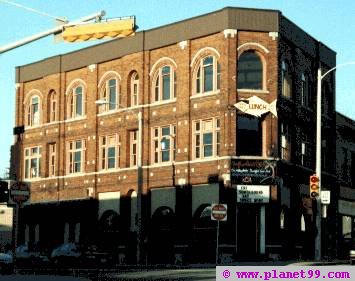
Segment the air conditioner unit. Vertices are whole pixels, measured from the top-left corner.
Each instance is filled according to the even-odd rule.
[[[90,197],[94,197],[94,188],[92,187],[90,187],[86,189],[87,191],[87,196]]]

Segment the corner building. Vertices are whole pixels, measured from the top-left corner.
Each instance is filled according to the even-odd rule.
[[[31,182],[31,202],[24,207],[21,222],[20,241],[39,242],[49,247],[70,241],[86,244],[94,242],[112,251],[120,263],[136,262],[137,230],[141,223],[140,254],[149,263],[214,262],[217,222],[210,219],[211,203],[223,203],[228,205],[228,221],[220,223],[219,253],[222,261],[245,258],[268,257],[294,257],[312,255],[315,207],[309,197],[309,176],[315,172],[316,73],[319,66],[325,71],[335,66],[335,53],[284,17],[280,11],[229,8],[150,30],[138,32],[132,37],[114,40],[17,68],[16,126],[25,125],[25,131],[14,145],[14,158],[21,159],[15,169],[19,179]],[[323,81],[324,90],[323,117],[324,174],[322,180],[323,188],[331,190],[335,187],[335,140],[330,132],[335,131],[335,75],[329,75]],[[139,147],[141,141],[142,171],[138,175]],[[139,137],[139,111],[142,115],[142,138]],[[142,179],[142,201],[137,179]]]

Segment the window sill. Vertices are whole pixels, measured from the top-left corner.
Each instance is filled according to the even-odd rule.
[[[240,92],[241,93],[247,93],[262,94],[267,94],[271,93],[267,90],[251,89],[237,89],[238,93]]]
[[[63,122],[68,123],[69,123],[77,121],[81,121],[86,119],[86,114],[85,116],[76,118],[68,119],[67,119]]]
[[[191,96],[190,95],[190,100],[193,99],[203,98],[213,96],[220,94],[220,90],[216,90],[218,91],[207,92],[203,93],[195,94]]]
[[[173,99],[164,101],[162,101],[154,102],[150,104],[151,107],[163,105],[174,103],[176,102],[176,98]]]

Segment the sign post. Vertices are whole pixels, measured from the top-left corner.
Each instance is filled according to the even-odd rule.
[[[211,220],[217,220],[217,224],[216,243],[216,256],[215,263],[218,264],[219,246],[219,229],[220,221],[227,221],[227,205],[225,204],[212,204],[211,209]]]
[[[14,224],[13,229],[13,259],[14,269],[16,273],[16,251],[18,242],[19,218],[19,211],[22,204],[28,200],[30,196],[30,187],[27,183],[23,182],[16,181],[11,185],[10,190],[10,198],[15,205],[15,209],[13,217]]]

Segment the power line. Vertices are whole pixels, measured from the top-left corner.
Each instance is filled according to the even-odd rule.
[[[45,16],[56,19],[57,20],[64,22],[66,22],[66,20],[65,18],[61,18],[59,17],[53,16],[44,12],[39,11],[35,9],[25,6],[21,4],[16,3],[11,1],[5,0],[0,0],[0,2],[1,2],[24,9],[31,12],[39,14],[43,16]]]

